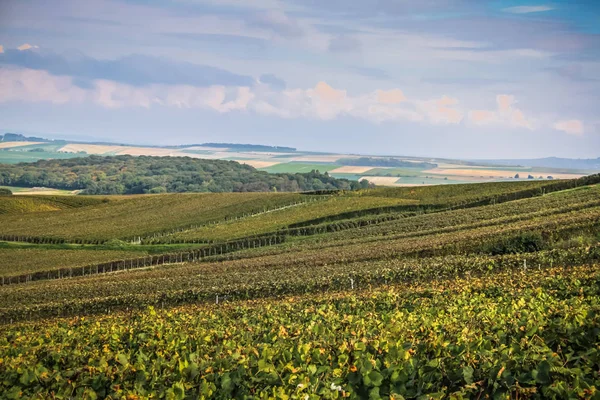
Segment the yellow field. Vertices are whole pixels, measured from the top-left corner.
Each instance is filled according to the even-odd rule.
[[[78,144],[77,144],[68,144],[60,149],[59,151],[76,153],[84,151],[88,154],[108,154],[140,156],[142,155],[149,156],[185,156],[195,158],[210,158],[210,156],[197,155],[183,152],[177,149],[156,148],[150,147],[123,146],[115,145]]]
[[[156,148],[134,147],[125,147],[125,148],[116,154],[122,155],[126,155],[139,156],[143,155],[148,156],[184,156],[188,155],[177,150],[169,149]]]
[[[375,167],[369,166],[343,166],[330,171],[329,170],[330,175],[332,173],[345,173],[362,174],[374,168]]]
[[[280,164],[281,162],[264,161],[258,160],[232,160],[243,164],[249,165],[257,169],[261,168],[265,168],[270,167],[274,165]]]
[[[68,144],[64,146],[58,151],[74,153],[84,152],[88,154],[103,154],[113,152],[117,152],[124,149],[126,146],[107,145],[81,144]]]
[[[21,142],[0,142],[0,149],[19,147],[29,145],[40,144],[44,142],[31,142],[23,141]]]

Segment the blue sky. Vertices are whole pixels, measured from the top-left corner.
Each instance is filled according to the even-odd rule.
[[[152,144],[175,144],[219,141],[287,145],[307,150],[470,158],[600,157],[600,2],[589,0],[522,1],[510,0],[385,0],[363,1],[341,0],[201,0],[147,1],[129,0],[91,1],[63,0],[59,2],[3,0],[0,4],[0,129],[65,138]]]

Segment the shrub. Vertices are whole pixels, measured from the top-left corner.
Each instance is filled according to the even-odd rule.
[[[511,254],[534,252],[542,250],[545,246],[545,242],[541,233],[539,232],[524,232],[518,235],[502,238],[499,240],[486,246],[484,252],[494,255]]]

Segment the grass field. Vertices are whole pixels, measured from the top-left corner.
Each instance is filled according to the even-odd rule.
[[[0,149],[0,164],[16,164],[22,162],[32,162],[44,159],[66,159],[78,157],[81,157],[81,154],[70,153],[52,152],[38,152],[20,151],[16,151],[4,149]]]
[[[101,203],[60,210],[0,215],[2,229],[22,236],[108,239],[107,243],[94,245],[56,244],[40,241],[26,244],[21,237],[0,245],[0,323],[0,392],[7,397],[70,397],[261,398],[593,398],[598,381],[600,314],[600,175],[572,181],[531,181],[373,189],[316,196],[265,193],[120,196]],[[119,242],[142,232],[163,232],[140,244]],[[185,241],[213,241],[196,244]]]
[[[340,167],[334,164],[316,163],[288,162],[286,163],[282,163],[260,169],[267,172],[272,173],[303,173],[310,172],[313,170],[317,170],[322,173],[330,171]]]

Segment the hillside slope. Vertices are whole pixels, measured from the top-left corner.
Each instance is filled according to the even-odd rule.
[[[11,398],[73,397],[80,398],[144,398],[156,395],[167,398],[399,398],[591,398],[600,384],[598,376],[600,317],[600,174],[570,181],[496,183],[418,188],[374,189],[319,195],[268,193],[180,194],[119,196],[107,202],[62,210],[0,215],[0,226],[13,235],[0,245],[0,392]],[[137,241],[122,242],[133,234],[158,232]]]

